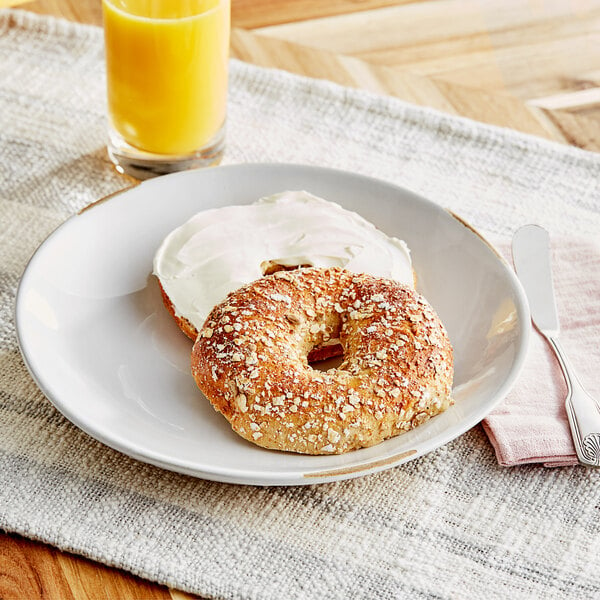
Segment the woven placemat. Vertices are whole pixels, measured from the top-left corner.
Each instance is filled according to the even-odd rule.
[[[213,483],[161,470],[112,451],[75,428],[52,407],[30,378],[18,351],[13,315],[16,287],[29,257],[46,235],[75,211],[127,183],[113,170],[106,157],[102,30],[14,11],[0,11],[0,526],[160,582],[212,598],[537,598],[594,597],[600,595],[597,559],[600,554],[600,472],[584,468],[500,467],[480,427],[421,459],[375,475],[344,482],[300,488],[256,488]],[[506,241],[519,225],[534,220],[559,235],[594,237],[600,232],[600,156],[338,86],[232,61],[226,163],[270,161],[328,165],[396,182],[454,210],[490,236]]]

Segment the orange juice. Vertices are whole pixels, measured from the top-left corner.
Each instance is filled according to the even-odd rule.
[[[103,0],[103,9],[107,72],[108,106],[111,125],[128,144],[143,151],[165,155],[182,155],[194,152],[209,143],[224,125],[226,110],[228,50],[229,46],[230,0]]]

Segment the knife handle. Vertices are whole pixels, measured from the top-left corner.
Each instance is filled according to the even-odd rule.
[[[574,370],[556,336],[545,336],[549,343],[555,352],[564,375],[567,386],[567,397],[565,402],[566,410],[578,459],[583,464],[590,466],[600,466],[600,405],[583,387],[576,376]]]

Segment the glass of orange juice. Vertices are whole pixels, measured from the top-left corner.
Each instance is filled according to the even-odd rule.
[[[152,176],[192,168],[218,164],[224,152],[230,21],[230,0],[102,0],[105,41],[109,127],[108,153],[119,171],[142,179]]]

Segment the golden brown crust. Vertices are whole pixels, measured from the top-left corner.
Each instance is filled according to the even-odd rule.
[[[262,278],[232,293],[210,313],[194,345],[192,353],[192,373],[198,385],[216,409],[228,419],[233,429],[244,438],[263,447],[312,454],[333,454],[373,445],[418,425],[450,406],[453,371],[452,349],[443,325],[427,301],[412,289],[391,280],[334,269],[307,268],[296,271],[282,271]],[[308,366],[307,355],[313,347],[336,337],[340,338],[344,351],[344,362],[337,368],[323,373]]]

